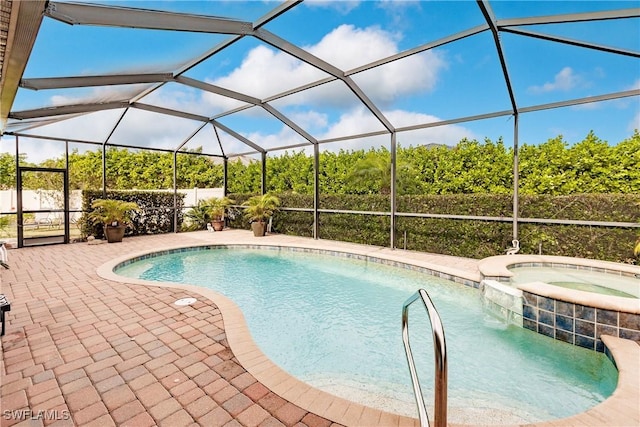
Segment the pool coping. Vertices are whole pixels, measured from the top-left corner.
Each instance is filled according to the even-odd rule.
[[[331,242],[332,248],[327,248],[327,242],[308,239],[295,239],[289,242],[281,241],[275,243],[270,239],[250,243],[214,242],[195,244],[174,245],[132,253],[115,258],[97,268],[97,274],[104,279],[123,283],[185,290],[211,300],[221,311],[229,346],[241,365],[259,381],[273,392],[304,409],[344,425],[419,426],[419,419],[400,415],[365,406],[333,395],[313,387],[292,376],[271,361],[258,347],[252,339],[242,311],[232,300],[215,291],[193,285],[162,282],[153,282],[116,275],[112,270],[119,264],[130,259],[154,252],[200,246],[276,246],[317,250],[325,252],[347,252],[374,258],[385,259],[391,262],[412,265],[458,277],[462,280],[479,281],[479,275],[465,271],[413,259],[405,251],[394,251],[384,248]],[[620,373],[616,390],[609,398],[585,412],[571,417],[528,425],[533,426],[552,425],[556,426],[609,424],[614,425],[640,425],[640,409],[636,406],[640,398],[640,367],[637,362],[640,358],[640,346],[632,341],[606,336],[602,336],[603,341]]]

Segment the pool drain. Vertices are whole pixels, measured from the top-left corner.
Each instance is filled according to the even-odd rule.
[[[176,301],[175,302],[174,304],[180,306],[185,306],[194,304],[197,301],[196,298],[193,298],[189,297],[187,298],[183,298]]]

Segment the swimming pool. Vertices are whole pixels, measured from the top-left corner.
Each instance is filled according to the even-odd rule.
[[[254,339],[269,358],[295,376],[315,386],[352,399],[359,395],[365,404],[388,410],[415,412],[400,333],[400,309],[405,299],[421,286],[428,290],[443,319],[450,357],[449,408],[484,408],[486,414],[508,414],[512,418],[529,422],[565,416],[584,411],[609,395],[615,387],[617,375],[614,367],[605,356],[551,340],[520,328],[505,326],[485,315],[476,290],[459,284],[410,271],[358,260],[284,251],[233,249],[186,251],[141,260],[119,269],[116,273],[143,279],[197,284],[213,288],[233,299],[243,311]],[[411,339],[416,353],[424,390],[431,390],[431,345],[427,339],[430,335],[425,316],[412,314]],[[455,410],[450,410],[450,421],[454,422]]]

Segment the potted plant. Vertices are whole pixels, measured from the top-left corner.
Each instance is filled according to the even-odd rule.
[[[278,197],[269,193],[259,196],[253,196],[244,203],[245,208],[244,215],[250,221],[253,232],[256,237],[264,236],[266,232],[267,223],[280,204],[280,201]]]
[[[208,200],[207,199],[207,203],[209,214],[211,218],[211,223],[215,231],[222,231],[224,227],[224,219],[227,208],[236,202],[225,196],[223,197],[214,197]]]
[[[130,202],[112,199],[98,199],[93,201],[91,206],[94,210],[89,213],[89,218],[95,223],[100,223],[104,225],[104,233],[109,243],[117,242],[121,242],[124,236],[126,224],[130,221],[130,214],[135,211],[141,211],[136,202]]]

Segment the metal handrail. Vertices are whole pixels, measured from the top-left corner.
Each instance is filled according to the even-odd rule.
[[[447,366],[446,345],[444,331],[440,317],[426,290],[420,288],[415,294],[405,301],[402,312],[402,336],[408,364],[419,414],[420,423],[422,427],[426,427],[430,426],[424,401],[409,341],[408,326],[408,307],[420,297],[427,311],[431,325],[434,345],[435,365],[434,417],[434,427],[447,427]]]

